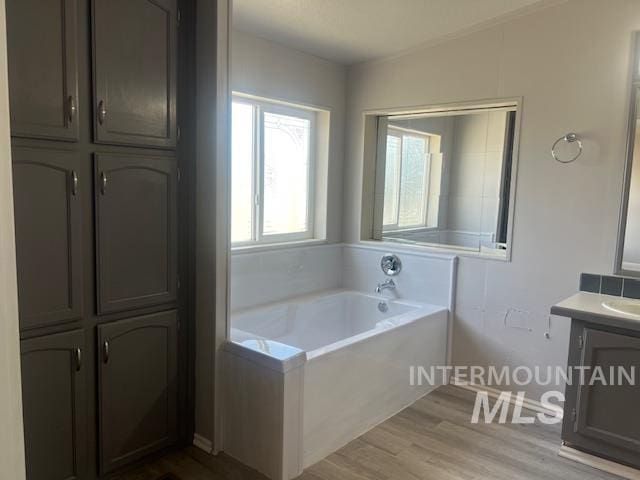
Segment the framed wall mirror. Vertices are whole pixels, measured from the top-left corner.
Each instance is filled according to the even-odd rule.
[[[376,146],[368,150],[375,153],[374,170],[373,210],[362,215],[370,215],[370,230],[363,230],[363,240],[374,240],[453,250],[457,252],[503,259],[510,258],[511,237],[516,177],[519,112],[519,100],[490,103],[481,103],[456,106],[424,108],[409,112],[391,112],[372,115],[365,123],[370,127],[364,138]]]
[[[615,273],[630,276],[640,276],[640,124],[639,120],[640,114],[640,33],[636,33],[633,61],[633,73],[630,100],[627,152],[618,241],[616,256]]]

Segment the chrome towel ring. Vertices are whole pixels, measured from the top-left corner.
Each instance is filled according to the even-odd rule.
[[[580,139],[576,133],[567,133],[567,134],[557,139],[554,143],[551,149],[551,154],[555,160],[561,163],[570,163],[574,161],[581,155],[583,151],[583,147],[582,143]],[[563,160],[557,155],[556,148],[559,142],[563,141],[569,143],[576,143],[578,147],[578,151],[573,157],[569,159]]]

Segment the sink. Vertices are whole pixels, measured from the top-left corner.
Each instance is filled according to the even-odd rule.
[[[618,300],[608,300],[603,302],[602,305],[604,307],[615,312],[630,315],[636,316],[640,318],[640,301],[629,300],[623,299]]]

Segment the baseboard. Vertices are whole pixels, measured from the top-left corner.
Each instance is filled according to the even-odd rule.
[[[586,453],[566,445],[562,445],[558,452],[559,456],[597,469],[629,480],[640,480],[640,470]]]
[[[203,451],[209,454],[212,454],[213,448],[212,442],[208,439],[196,433],[194,433],[193,441],[193,445]]]
[[[461,381],[452,376],[449,383],[454,386],[467,390],[475,392],[486,392],[488,396],[494,400],[498,398],[503,391],[487,386],[472,384],[466,381]],[[561,406],[556,409],[549,408],[538,401],[529,399],[525,397],[523,401],[522,407],[528,410],[560,418],[563,418],[563,412]],[[515,406],[517,397],[513,394],[509,400],[510,404]]]

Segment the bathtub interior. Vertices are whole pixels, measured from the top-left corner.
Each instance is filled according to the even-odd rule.
[[[300,298],[234,313],[231,317],[231,340],[245,343],[254,340],[270,340],[311,353],[345,340],[352,339],[363,335],[396,327],[441,309],[442,308],[351,291],[334,291]]]

